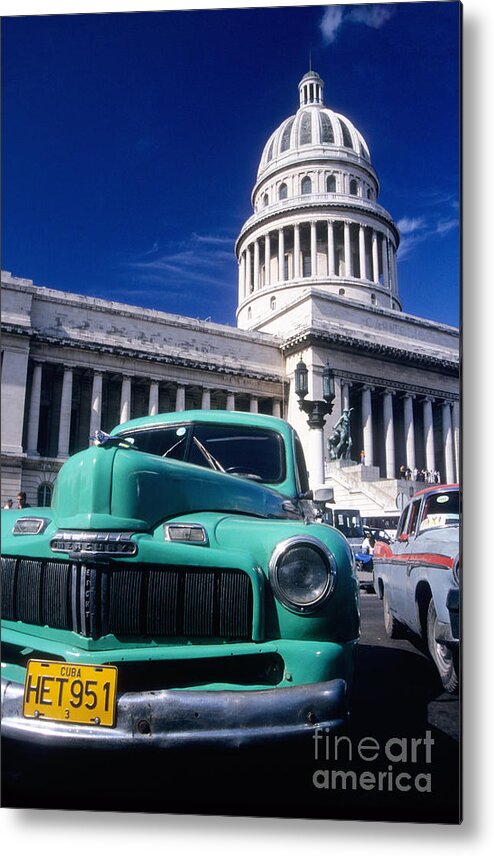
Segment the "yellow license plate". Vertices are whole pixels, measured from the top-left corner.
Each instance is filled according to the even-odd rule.
[[[23,702],[23,713],[25,717],[101,726],[113,726],[115,718],[117,679],[117,668],[113,666],[86,665],[60,662],[32,660],[28,663]]]

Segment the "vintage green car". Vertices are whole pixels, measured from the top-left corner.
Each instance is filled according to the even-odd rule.
[[[156,415],[126,422],[108,435],[99,432],[91,447],[69,458],[58,475],[51,507],[2,512],[2,728],[5,738],[51,746],[122,747],[147,743],[159,748],[217,744],[227,747],[310,734],[316,727],[334,729],[346,720],[355,649],[359,634],[359,601],[352,554],[345,538],[330,526],[315,522],[301,442],[292,427],[283,420],[257,414],[202,410]]]

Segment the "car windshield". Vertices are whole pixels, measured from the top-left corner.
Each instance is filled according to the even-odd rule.
[[[334,526],[341,531],[344,536],[348,538],[364,538],[364,532],[359,512],[353,513],[350,511],[334,511]]]
[[[459,526],[460,510],[460,498],[458,489],[453,491],[446,491],[428,496],[425,500],[424,509],[420,526],[420,531],[436,527],[455,526]]]
[[[138,450],[165,457],[195,464],[257,481],[275,484],[284,480],[286,476],[284,446],[283,439],[277,432],[262,428],[248,426],[205,423],[188,423],[135,429],[121,434]]]

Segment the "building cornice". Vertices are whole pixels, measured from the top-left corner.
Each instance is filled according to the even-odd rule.
[[[60,348],[120,357],[143,360],[156,365],[171,365],[188,369],[206,371],[211,374],[216,374],[247,378],[280,384],[287,382],[282,374],[258,371],[245,365],[241,367],[230,362],[215,363],[211,358],[204,360],[181,356],[177,354],[160,354],[143,350],[136,348],[92,342],[48,335],[33,328],[29,329],[16,325],[2,324],[2,330],[7,333],[29,337],[32,345],[54,345]]]
[[[459,377],[459,362],[445,357],[437,357],[431,354],[423,353],[404,348],[396,347],[346,334],[309,328],[287,338],[281,347],[282,352],[286,357],[303,348],[324,345],[333,345],[344,351],[354,354],[384,357],[393,362],[408,366],[426,367],[451,376]]]

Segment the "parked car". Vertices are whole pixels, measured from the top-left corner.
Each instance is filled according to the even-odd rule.
[[[109,436],[99,432],[94,445],[68,459],[58,475],[51,507],[2,512],[2,634],[2,732],[9,739],[51,745],[124,747],[150,743],[159,748],[208,744],[230,746],[309,734],[317,726],[330,730],[345,722],[359,623],[358,589],[352,554],[346,539],[334,528],[311,521],[312,507],[302,447],[294,430],[283,420],[256,414],[202,410],[146,417],[118,426]],[[324,490],[314,499],[324,501]]]
[[[374,588],[383,601],[385,629],[391,638],[399,638],[405,627],[422,637],[437,668],[445,689],[453,693],[458,687],[459,677],[460,605],[460,561],[459,538],[460,512],[460,490],[458,485],[434,485],[417,493],[403,511],[400,518],[395,541],[391,544],[377,542],[374,551]]]

